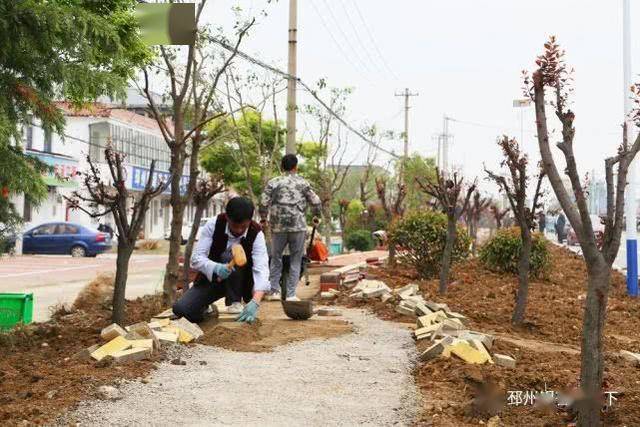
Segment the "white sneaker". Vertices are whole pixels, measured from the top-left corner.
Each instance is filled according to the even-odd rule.
[[[265,300],[268,301],[280,301],[282,298],[280,293],[270,293],[265,296]]]
[[[227,313],[236,314],[238,314],[242,312],[244,308],[243,304],[240,302],[235,302],[228,306],[227,309]]]
[[[296,297],[298,296],[295,296],[291,297],[287,297],[286,300],[289,301],[300,301],[300,298]]]

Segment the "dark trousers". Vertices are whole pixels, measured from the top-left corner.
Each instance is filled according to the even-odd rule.
[[[251,271],[247,268],[234,270],[228,278],[221,282],[217,282],[217,276],[214,275],[211,282],[205,279],[196,283],[184,293],[184,294],[173,306],[173,311],[176,316],[180,317],[184,317],[191,322],[198,323],[204,319],[204,312],[209,305],[225,296],[225,304],[230,305],[233,303],[242,301],[249,302],[252,298],[252,293],[253,287],[250,278]]]

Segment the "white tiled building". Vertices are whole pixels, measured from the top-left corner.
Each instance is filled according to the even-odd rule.
[[[155,120],[151,118],[126,109],[98,103],[83,110],[72,110],[66,103],[59,103],[66,116],[65,138],[46,132],[36,124],[24,128],[24,144],[26,151],[55,168],[57,175],[67,178],[61,181],[53,174],[45,178],[49,191],[47,199],[38,207],[31,206],[21,195],[12,197],[16,206],[23,216],[26,229],[47,221],[70,221],[96,228],[99,222],[108,223],[116,230],[112,217],[95,219],[81,211],[71,209],[64,197],[83,187],[77,172],[88,170],[87,155],[103,170],[105,180],[110,177],[104,162],[104,149],[108,140],[112,141],[113,147],[126,155],[126,186],[135,193],[144,189],[152,160],[156,160],[156,179],[169,180],[170,152]],[[146,216],[143,229],[146,238],[161,239],[170,226],[171,210],[169,203],[169,188],[165,193],[154,199]],[[204,214],[205,218],[221,211],[224,200],[217,197]],[[185,216],[185,223],[192,223],[196,207],[188,205]],[[188,163],[183,178],[184,185],[188,184]]]

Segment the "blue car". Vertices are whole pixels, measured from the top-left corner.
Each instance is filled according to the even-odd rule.
[[[98,254],[110,250],[112,243],[109,234],[88,228],[81,225],[67,222],[56,222],[43,224],[33,228],[23,234],[23,254],[69,254],[74,257],[94,257]]]

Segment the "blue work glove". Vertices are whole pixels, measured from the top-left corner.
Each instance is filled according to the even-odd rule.
[[[233,271],[233,269],[229,268],[227,264],[219,263],[215,263],[214,261],[213,272],[220,280],[226,280]]]
[[[245,307],[238,317],[236,319],[237,322],[241,322],[254,323],[257,318],[257,313],[259,308],[259,304],[254,300],[252,299]]]

